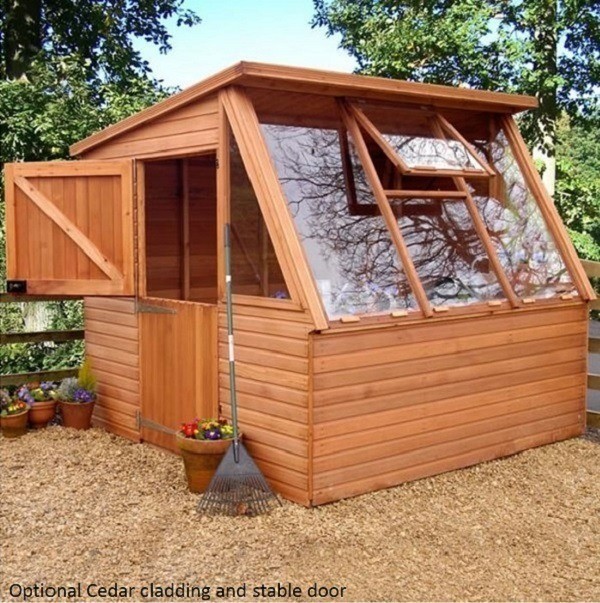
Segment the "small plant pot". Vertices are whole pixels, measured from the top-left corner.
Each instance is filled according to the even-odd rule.
[[[60,403],[63,427],[69,427],[82,430],[88,430],[91,426],[91,419],[95,403],[95,401],[81,403],[77,402],[73,402],[61,401]]]
[[[57,404],[55,400],[45,401],[35,402],[31,407],[29,411],[29,422],[34,429],[44,428],[54,418]]]
[[[190,438],[186,438],[178,433],[176,436],[176,442],[182,456],[189,490],[194,493],[201,493],[205,491],[209,484],[224,455],[233,441],[233,439],[216,440],[198,440]]]
[[[0,418],[0,424],[4,437],[11,438],[15,438],[24,435],[27,431],[27,424],[29,409],[17,414],[9,415]]]

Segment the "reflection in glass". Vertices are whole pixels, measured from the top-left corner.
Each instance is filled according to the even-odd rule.
[[[230,150],[231,204],[231,245],[232,285],[233,293],[285,299],[290,298],[281,269],[259,207],[258,201],[248,177],[238,147],[232,138]]]
[[[396,309],[411,309],[417,307],[389,234],[371,193],[360,164],[352,161],[352,169],[345,169],[338,130],[262,124],[262,129],[309,263],[317,283],[327,314],[331,318],[343,315],[384,312]]]
[[[473,196],[492,239],[503,267],[518,297],[533,297],[546,298],[568,291],[574,290],[574,286],[558,251],[546,226],[536,202],[528,188],[503,132],[500,132],[490,147],[491,156],[489,158],[501,176],[500,182],[490,183],[490,192],[482,191],[475,184],[472,188]]]
[[[481,167],[461,142],[453,140],[445,140],[432,137],[414,136],[402,134],[391,134],[383,132],[383,136],[392,146],[398,154],[410,168],[425,167],[438,169],[471,170],[483,171]]]
[[[430,301],[434,305],[461,305],[495,299],[504,299],[504,294],[491,267],[483,246],[476,232],[466,206],[463,201],[419,200],[401,204],[398,210],[401,229],[417,271]]]

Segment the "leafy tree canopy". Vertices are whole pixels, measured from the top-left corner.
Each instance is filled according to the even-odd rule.
[[[316,12],[312,25],[325,27],[329,35],[341,34],[341,47],[355,57],[362,73],[419,81],[532,94],[540,99],[540,110],[530,112],[523,126],[529,142],[538,145],[544,142],[550,151],[555,140],[557,119],[564,111],[574,120],[597,117],[600,79],[600,3],[596,0],[447,0],[313,0]]]

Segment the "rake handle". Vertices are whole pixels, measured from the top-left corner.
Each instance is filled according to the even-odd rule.
[[[236,385],[233,322],[232,284],[231,269],[231,233],[230,224],[226,223],[224,227],[225,269],[225,284],[226,300],[228,343],[229,367],[230,399],[232,415],[232,420],[234,435],[234,458],[236,463],[239,462],[239,433],[238,426]]]

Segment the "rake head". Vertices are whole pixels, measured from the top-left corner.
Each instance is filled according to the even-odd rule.
[[[241,515],[254,516],[267,512],[273,505],[282,505],[278,498],[271,489],[260,471],[242,443],[236,440],[228,449],[209,485],[205,491],[198,505],[198,511],[203,514],[210,515],[227,515],[234,516]]]

